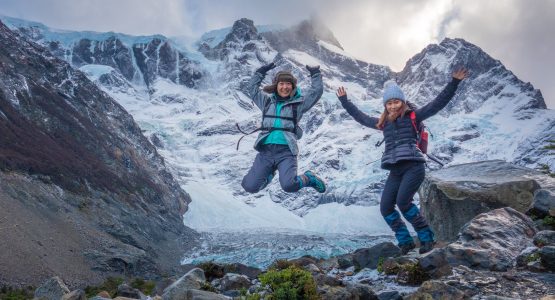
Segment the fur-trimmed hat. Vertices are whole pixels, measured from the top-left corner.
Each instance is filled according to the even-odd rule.
[[[277,93],[277,86],[279,82],[290,82],[292,85],[292,95],[295,92],[297,84],[297,80],[290,71],[281,71],[277,73],[276,74],[271,85],[265,86],[263,89],[264,92],[269,93]]]

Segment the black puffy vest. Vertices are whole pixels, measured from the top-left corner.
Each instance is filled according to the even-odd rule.
[[[393,165],[401,161],[417,161],[426,162],[424,155],[416,146],[417,136],[409,115],[410,114],[410,110],[405,113],[404,117],[399,117],[393,122],[386,121],[383,131],[385,146],[385,150],[381,160],[381,167],[385,169],[391,169]]]

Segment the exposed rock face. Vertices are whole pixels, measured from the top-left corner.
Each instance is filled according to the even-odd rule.
[[[446,259],[450,265],[465,265],[477,269],[481,269],[497,271],[506,271],[514,266],[518,255],[526,248],[532,246],[532,239],[536,233],[533,222],[525,215],[511,208],[501,208],[480,215],[475,218],[464,226],[461,230],[458,240],[444,248]]]
[[[191,88],[200,86],[207,75],[199,63],[188,58],[187,54],[174,45],[165,37],[159,35],[125,43],[121,38],[130,38],[126,36],[119,37],[115,34],[99,34],[95,37],[75,39],[67,46],[58,41],[45,41],[43,33],[44,28],[38,27],[18,27],[17,31],[34,41],[41,42],[54,56],[67,61],[75,68],[90,64],[110,66],[119,72],[131,83],[145,84],[148,88],[157,77],[167,79],[175,83],[184,85]]]
[[[398,75],[397,80],[403,83],[400,87],[411,86],[419,89],[410,89],[406,96],[409,100],[414,98],[419,106],[425,104],[418,101],[433,99],[439,92],[438,87],[444,86],[450,78],[446,76],[441,82],[437,82],[437,73],[447,71],[435,67],[439,59],[450,63],[439,65],[444,68],[455,68],[459,66],[464,66],[479,76],[479,80],[474,80],[472,85],[463,84],[457,94],[465,97],[455,97],[440,114],[451,114],[462,111],[469,113],[481,106],[484,102],[493,97],[504,97],[509,98],[514,96],[514,91],[505,88],[511,85],[519,86],[521,92],[526,93],[529,97],[515,108],[515,112],[532,108],[546,109],[546,104],[540,91],[533,88],[530,83],[523,83],[513,74],[504,67],[500,61],[494,59],[477,46],[460,39],[450,39],[446,38],[440,44],[428,46],[408,61],[405,67]],[[434,80],[436,80],[433,84],[429,84]]]
[[[479,214],[494,209],[508,206],[525,213],[532,203],[535,191],[543,187],[551,189],[554,185],[554,180],[537,171],[530,169],[513,165],[503,161],[496,160],[457,165],[428,173],[419,193],[421,201],[422,212],[430,223],[439,240],[454,240],[463,225]]]
[[[21,227],[23,231],[2,231],[1,252],[14,254],[3,258],[0,264],[0,282],[11,284],[37,284],[47,276],[58,275],[72,278],[73,282],[65,281],[71,286],[87,279],[99,279],[91,269],[107,272],[152,275],[160,271],[169,271],[179,263],[179,253],[184,246],[187,232],[191,238],[193,233],[182,225],[182,216],[190,200],[167,170],[163,160],[128,113],[82,74],[65,62],[52,56],[46,49],[14,33],[0,23],[0,111],[0,178],[1,223],[11,227],[26,222],[32,225]],[[79,263],[78,273],[68,269],[54,272],[71,261]],[[55,254],[52,258],[35,260],[38,255]],[[25,272],[24,265],[38,272]],[[32,248],[34,243],[45,246]]]

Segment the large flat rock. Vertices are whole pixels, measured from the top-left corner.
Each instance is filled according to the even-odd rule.
[[[419,193],[421,201],[422,211],[434,230],[439,240],[455,240],[459,231],[463,225],[479,214],[503,207],[510,207],[522,213],[526,212],[534,199],[534,192],[541,188],[555,191],[555,180],[536,170],[514,165],[500,160],[493,160],[457,165],[428,173]]]

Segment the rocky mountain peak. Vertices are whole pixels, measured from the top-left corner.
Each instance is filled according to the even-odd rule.
[[[260,39],[257,28],[254,26],[254,22],[251,20],[246,18],[242,18],[234,22],[231,31],[220,45],[224,45],[231,41],[240,42],[246,42],[252,40]]]
[[[479,47],[460,38],[455,39],[445,38],[441,43],[429,45],[419,53],[409,59],[402,71],[396,74],[397,81],[401,82],[402,86],[413,87],[408,93],[409,98],[415,98],[416,104],[425,104],[418,101],[428,101],[439,92],[438,87],[442,86],[450,80],[452,71],[463,66],[471,71],[470,77],[460,89],[459,94],[466,97],[456,97],[443,113],[463,111],[467,113],[479,108],[484,102],[496,98],[504,98],[515,103],[515,112],[534,108],[545,109],[546,105],[541,92],[533,87],[530,83],[525,83],[519,79],[498,60],[493,58]],[[515,93],[514,89],[509,87],[517,87],[520,93]],[[521,93],[527,96],[521,98]]]
[[[336,38],[333,33],[321,19],[316,17],[303,21],[296,26],[294,30],[296,30],[299,36],[306,38],[304,39],[320,40],[326,42],[339,48],[344,50],[340,43]]]

